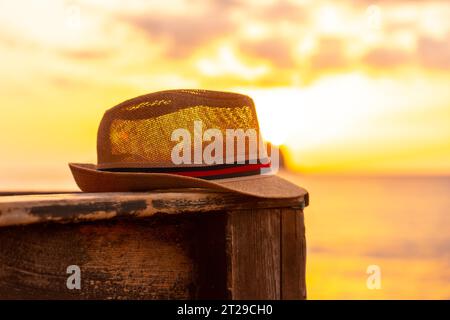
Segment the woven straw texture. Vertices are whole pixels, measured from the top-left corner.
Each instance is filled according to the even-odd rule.
[[[197,132],[198,136],[202,137],[202,133],[209,129],[217,129],[221,131],[225,141],[227,129],[240,129],[244,130],[253,129],[257,132],[256,140],[247,138],[244,143],[246,147],[237,149],[237,142],[234,147],[234,161],[242,153],[246,160],[252,160],[258,154],[249,154],[249,144],[254,142],[259,154],[259,128],[254,103],[248,96],[232,93],[202,90],[174,90],[153,93],[135,98],[124,102],[114,107],[106,112],[99,127],[97,143],[98,167],[102,169],[132,167],[170,167],[174,166],[170,153],[178,142],[171,139],[172,132],[177,129],[187,129],[194,140],[194,121],[202,121],[202,132]],[[226,146],[224,146],[223,155],[225,164]],[[210,142],[204,142],[199,146],[203,148]],[[191,154],[195,152],[194,147]]]

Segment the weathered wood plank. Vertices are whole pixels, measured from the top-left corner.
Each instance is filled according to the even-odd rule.
[[[306,265],[306,243],[303,210],[285,209],[281,209],[281,298],[284,300],[301,300],[306,299],[305,269]]]
[[[0,197],[0,227],[5,226],[30,224],[50,221],[55,222],[71,222],[99,220],[125,216],[146,217],[161,213],[173,214],[257,208],[303,207],[307,205],[308,195],[306,191],[303,197],[291,199],[266,199],[242,196],[233,193],[211,192],[204,190],[187,190],[177,192],[173,191],[167,192],[162,191],[143,193],[85,193],[15,196],[6,196]]]
[[[191,190],[138,193],[87,193],[11,196],[0,196],[0,298],[61,299],[264,299],[303,299],[306,295],[304,275],[306,251],[302,208],[308,204],[308,194],[296,199],[261,199],[233,194],[195,189]],[[66,267],[75,264],[82,270],[82,290],[68,290],[66,286]],[[108,219],[100,224],[94,220]],[[60,222],[65,224],[45,223]]]
[[[227,214],[216,211],[213,215],[198,214],[157,216],[141,219],[115,219],[102,222],[87,222],[75,224],[41,224],[0,228],[0,299],[197,299],[226,299],[225,229]],[[66,285],[67,276],[66,269],[69,265],[78,265],[81,270],[81,290],[69,290]]]
[[[239,300],[244,299],[272,299],[276,300],[280,298],[280,210],[276,209],[268,210],[261,209],[259,210],[241,210],[230,212],[227,230],[229,270],[227,275],[228,279],[227,282],[230,298]]]

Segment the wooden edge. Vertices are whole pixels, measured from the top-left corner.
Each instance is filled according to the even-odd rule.
[[[307,193],[299,198],[285,199],[268,199],[245,196],[233,193],[201,191],[131,193],[80,193],[8,196],[0,197],[0,226],[22,225],[47,222],[58,222],[63,223],[100,220],[126,216],[137,217],[146,217],[158,214],[167,214],[190,213],[230,210],[266,208],[302,208],[307,205],[308,198]]]
[[[253,210],[233,211],[228,213],[228,220],[226,234],[227,245],[226,248],[228,269],[227,272],[227,288],[228,298],[232,300],[279,300],[281,296],[280,283],[281,268],[280,247],[281,236],[280,217],[281,210],[277,209],[261,209]]]
[[[282,209],[281,218],[281,277],[281,299],[286,300],[305,300],[307,295],[306,290],[305,274],[306,272],[306,244],[305,233],[304,216],[302,210],[286,209]]]

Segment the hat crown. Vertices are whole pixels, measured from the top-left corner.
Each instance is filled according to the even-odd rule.
[[[254,104],[252,99],[245,95],[235,93],[204,90],[172,90],[157,92],[137,97],[123,102],[105,112],[98,131],[97,144],[98,165],[100,169],[152,167],[175,167],[172,156],[174,147],[180,142],[173,140],[173,133],[179,129],[186,130],[192,138],[191,158],[193,163],[184,163],[183,166],[207,166],[206,162],[194,163],[196,151],[202,153],[207,146],[215,139],[208,136],[209,129],[215,129],[216,134],[219,130],[223,137],[223,163],[229,161],[230,154],[227,154],[226,137],[230,130],[242,130],[247,133],[249,129],[255,131],[257,141],[253,141],[255,137],[247,136],[245,142],[245,148],[240,148],[236,145],[232,146],[234,150],[233,160],[237,161],[239,157],[245,157],[246,161],[262,158],[259,154],[266,154],[260,144],[260,132]],[[257,147],[256,153],[248,146],[255,142]]]

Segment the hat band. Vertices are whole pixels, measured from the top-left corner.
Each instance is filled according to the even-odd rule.
[[[226,164],[209,166],[182,168],[178,167],[154,168],[120,168],[98,169],[101,171],[122,172],[145,173],[162,173],[179,175],[183,176],[199,178],[207,180],[210,180],[239,177],[255,175],[260,175],[263,169],[271,168],[271,162],[263,163],[257,163],[253,164],[248,162],[243,164]]]

